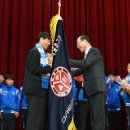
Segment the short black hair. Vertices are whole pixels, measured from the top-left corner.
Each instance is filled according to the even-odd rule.
[[[14,80],[14,75],[12,74],[6,74],[5,76],[5,80],[10,79]]]
[[[41,38],[51,40],[51,35],[47,32],[40,32],[38,36],[37,37],[38,43],[40,39]]]
[[[108,73],[108,77],[109,75],[116,76],[117,76],[117,73],[114,71],[109,71]]]
[[[52,53],[51,49],[47,49],[46,52],[47,53]]]
[[[0,72],[0,76],[1,74],[4,78],[4,74]]]
[[[81,35],[80,38],[81,41],[86,40],[90,43],[91,43],[91,41],[90,37],[89,37],[86,35]]]

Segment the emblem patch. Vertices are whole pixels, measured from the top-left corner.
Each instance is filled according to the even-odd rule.
[[[3,91],[3,95],[6,95],[7,93],[7,91]]]
[[[51,76],[51,80],[50,81],[51,88],[54,94],[59,97],[63,97],[67,96],[70,92],[72,88],[72,80],[71,76],[69,72],[66,68],[59,66],[61,67],[57,67],[53,72]]]

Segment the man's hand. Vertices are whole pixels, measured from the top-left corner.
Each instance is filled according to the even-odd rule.
[[[16,119],[19,115],[19,112],[17,112],[15,113]]]
[[[120,76],[116,76],[115,79],[115,81],[118,83],[122,81],[120,80],[122,80]]]

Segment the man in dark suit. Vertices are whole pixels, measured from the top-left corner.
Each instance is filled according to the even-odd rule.
[[[91,122],[92,130],[105,130],[105,105],[106,89],[107,91],[104,75],[104,66],[103,59],[100,52],[97,48],[93,48],[90,44],[90,39],[87,35],[83,35],[77,38],[77,47],[81,52],[85,53],[84,58],[83,60],[70,60],[70,66],[80,68],[72,72],[72,76],[81,75],[79,74],[83,73],[84,79],[84,83],[85,91],[87,96],[90,113],[90,118]]]
[[[38,36],[38,42],[40,43],[37,43],[38,47],[36,47],[36,46],[29,51],[26,61],[25,69],[25,73],[23,85],[23,91],[26,93],[27,97],[28,107],[28,111],[27,126],[26,130],[44,130],[45,113],[46,103],[46,93],[47,89],[42,88],[42,75],[50,73],[51,69],[51,66],[47,65],[47,61],[45,51],[49,46],[51,42],[50,43],[51,38],[50,34],[49,34],[46,32],[41,32]]]

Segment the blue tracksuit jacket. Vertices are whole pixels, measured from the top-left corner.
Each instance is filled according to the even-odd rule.
[[[109,82],[108,87],[107,99],[108,109],[110,111],[116,111],[121,109],[120,98],[120,94],[121,90],[120,86],[116,83],[115,82],[113,83]]]
[[[72,79],[73,92],[74,100],[77,101],[83,101],[87,102],[87,98],[84,97],[84,92],[82,88],[76,88],[75,83],[74,79],[73,81]]]
[[[0,83],[0,88],[2,88],[4,84],[5,83]]]
[[[12,113],[19,112],[20,108],[20,97],[19,90],[13,86],[13,85],[9,87],[8,85],[3,85],[3,86],[0,90],[0,111],[4,113]]]

